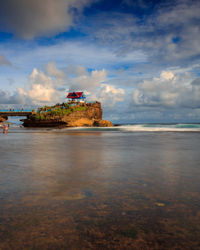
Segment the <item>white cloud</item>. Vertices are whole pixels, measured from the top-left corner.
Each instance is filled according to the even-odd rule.
[[[56,77],[52,77],[46,74],[40,70],[34,68],[28,78],[28,81],[24,88],[17,88],[14,93],[15,94],[12,94],[8,91],[0,91],[0,98],[1,102],[0,104],[8,104],[35,105],[54,104],[60,100],[61,96],[61,92],[56,89],[57,86],[59,81],[58,81]],[[56,67],[54,70],[56,71]]]
[[[116,48],[109,48],[101,46],[100,47],[96,44],[83,40],[81,41],[70,41],[66,42],[60,41],[58,43],[49,45],[37,45],[33,42],[26,42],[22,44],[17,43],[13,41],[12,46],[8,43],[4,44],[0,44],[0,50],[4,51],[6,56],[12,61],[14,65],[19,68],[24,70],[29,71],[35,67],[40,68],[47,64],[53,60],[58,66],[63,68],[70,64],[73,65],[81,65],[87,68],[94,69],[98,69],[106,68],[108,71],[110,68],[133,64],[134,65],[142,62],[146,62],[146,57],[144,53],[138,50],[130,52],[127,56],[117,56],[115,52]]]
[[[161,73],[161,77],[166,80],[170,80],[174,77],[174,73],[171,71],[162,71]]]
[[[60,98],[60,92],[56,90],[55,85],[56,87],[57,80],[52,78],[41,71],[34,68],[32,72],[29,77],[29,81],[27,85],[26,86],[25,90],[21,88],[18,89],[19,93],[20,93],[26,96],[31,99],[33,103],[37,105],[37,104],[41,105],[43,103],[53,103],[57,102]],[[56,71],[56,67],[54,70]]]
[[[49,62],[46,67],[47,74],[58,79],[62,82],[65,78],[66,77],[65,73],[61,70],[59,70],[56,66],[55,62]]]
[[[70,90],[73,91],[80,90],[84,90],[88,95],[88,100],[95,101],[97,100],[101,102],[104,107],[113,107],[118,102],[122,102],[124,99],[125,91],[121,88],[116,88],[113,86],[106,83],[108,81],[107,77],[107,73],[105,69],[99,70],[94,70],[89,73],[83,66],[78,66],[71,70],[75,75],[74,77],[70,78],[68,76],[68,82],[67,82]]]
[[[19,88],[15,91],[15,95],[10,95],[9,92],[2,92],[2,96],[4,96],[2,103],[8,103],[19,104],[21,99],[21,103],[37,105],[52,104],[65,101],[65,97],[67,93],[67,90],[72,91],[85,91],[88,95],[88,100],[97,100],[101,102],[105,106],[109,107],[114,106],[116,102],[120,102],[123,101],[124,94],[124,90],[119,88],[117,89],[113,86],[106,84],[107,78],[107,74],[105,69],[99,70],[93,70],[89,72],[82,66],[72,66],[67,69],[63,70],[57,68],[55,62],[51,62],[46,65],[45,71],[34,68],[28,78],[28,81],[24,88]]]
[[[38,36],[57,34],[61,32],[67,31],[70,26],[73,25],[74,14],[73,9],[76,9],[76,16],[86,6],[90,4],[91,0],[61,0],[57,1],[53,0],[47,0],[43,1],[39,0],[7,0],[2,2],[1,1],[0,17],[0,21],[3,23],[6,30],[16,33],[19,36],[26,39],[31,39]]]
[[[77,67],[76,76],[68,80],[69,89],[72,91],[79,90],[83,90],[83,89],[90,92],[90,91],[94,91],[95,88],[99,86],[100,86],[100,84],[106,80],[107,75],[105,70],[104,69],[99,71],[98,70],[94,70],[90,73],[86,71],[84,67],[80,66]]]
[[[101,84],[101,86],[88,98],[91,100],[97,100],[101,102],[104,107],[110,107],[108,108],[114,107],[117,102],[123,102],[124,100],[125,95],[125,91],[121,88],[115,88],[114,86],[106,84]]]
[[[115,48],[116,54],[122,57],[134,51],[140,50],[145,53],[150,62],[154,62],[159,64],[163,62],[172,65],[186,64],[192,60],[199,60],[200,50],[199,44],[200,36],[200,15],[199,17],[200,9],[200,1],[177,0],[172,3],[174,4],[160,3],[156,4],[156,8],[150,9],[151,13],[137,18],[133,15],[125,13],[103,13],[92,18],[91,25],[83,30],[87,32],[97,39],[98,42],[102,45]],[[136,4],[138,8],[138,0]],[[150,4],[147,6],[151,6],[151,2]],[[93,20],[94,25],[92,25]]]
[[[155,19],[159,21],[159,24],[157,25],[165,27],[167,23],[167,25],[175,25],[177,26],[181,24],[186,24],[189,22],[187,21],[193,22],[198,19],[199,19],[199,11],[200,5],[199,1],[177,0],[173,5],[171,4],[167,5],[163,8],[162,9],[162,5],[157,14],[157,19]]]
[[[139,106],[143,107],[147,106],[152,107],[178,108],[191,108],[196,109],[200,108],[200,78],[194,79],[190,73],[186,72],[180,75],[176,75],[170,71],[165,71],[161,73],[160,78],[154,78],[151,80],[146,80],[141,83],[137,86],[133,92],[133,104]]]
[[[16,105],[23,104],[32,104],[31,100],[19,90],[16,90],[12,95],[10,92],[6,91],[0,90],[0,103],[1,107],[3,105],[10,105],[14,104],[14,105],[18,104]]]

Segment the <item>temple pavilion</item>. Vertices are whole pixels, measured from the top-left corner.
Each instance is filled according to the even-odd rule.
[[[69,102],[83,102],[81,103],[85,102],[86,97],[84,93],[85,92],[69,92],[67,96],[67,97],[69,100]]]

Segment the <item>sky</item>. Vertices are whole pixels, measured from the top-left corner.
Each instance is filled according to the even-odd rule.
[[[31,109],[46,105],[65,102],[67,93],[71,91],[84,91],[88,101],[101,101],[104,113],[104,119],[110,119],[113,123],[168,122],[200,122],[200,0],[73,0],[1,0],[0,17],[0,109],[17,108]]]

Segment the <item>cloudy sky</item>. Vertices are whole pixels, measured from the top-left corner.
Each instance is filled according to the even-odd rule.
[[[200,122],[200,0],[193,0],[108,0],[2,0],[0,10],[0,108],[20,107],[29,108],[36,107],[46,104],[53,104],[64,101],[68,91],[84,90],[88,100],[97,100],[101,102],[104,110],[104,118],[116,122]]]

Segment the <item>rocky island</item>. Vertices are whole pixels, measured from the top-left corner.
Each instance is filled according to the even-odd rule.
[[[31,115],[28,115],[27,119],[23,119],[23,127],[55,127],[59,126],[66,127],[109,127],[113,126],[111,122],[106,120],[102,120],[103,111],[101,107],[101,102],[87,103],[83,102],[83,103],[78,102],[78,103],[70,103],[57,104],[51,107],[47,106],[40,108],[38,108],[37,112],[33,111]]]

